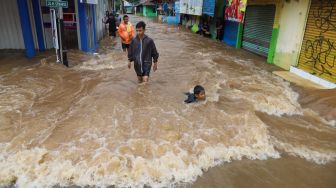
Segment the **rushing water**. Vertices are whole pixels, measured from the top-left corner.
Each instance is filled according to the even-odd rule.
[[[79,52],[69,53],[71,68],[55,64],[51,53],[44,53],[50,56],[39,63],[40,57],[36,58],[27,63],[23,57],[1,56],[0,63],[0,185],[12,184],[21,187],[45,187],[57,185],[64,186],[74,185],[83,186],[106,186],[110,185],[140,187],[146,185],[156,187],[178,186],[182,184],[193,182],[206,171],[222,164],[221,168],[237,165],[226,171],[232,174],[236,172],[238,179],[258,171],[257,167],[282,169],[279,175],[289,173],[285,168],[294,164],[300,167],[311,164],[320,167],[329,167],[327,173],[335,173],[336,145],[336,130],[335,126],[336,114],[336,90],[307,90],[292,87],[289,83],[269,73],[274,67],[267,66],[262,58],[224,45],[174,27],[147,21],[147,32],[155,41],[160,54],[158,71],[151,74],[150,83],[146,85],[138,85],[134,70],[128,70],[126,54],[121,51],[120,42],[106,39],[102,42],[99,55],[93,57]],[[207,101],[197,104],[185,105],[183,101],[185,97],[183,93],[190,90],[199,83],[206,88]],[[322,182],[321,185],[335,185],[335,182]],[[272,179],[265,180],[255,187],[260,187]],[[212,185],[200,182],[199,186],[204,187]],[[244,179],[238,186],[244,188]],[[139,18],[132,17],[131,21],[136,22]],[[259,165],[258,161],[269,161]],[[222,177],[217,174],[217,182]],[[222,171],[214,168],[213,172]],[[288,178],[289,183],[293,180]]]

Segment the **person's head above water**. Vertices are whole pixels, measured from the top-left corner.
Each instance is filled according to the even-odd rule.
[[[143,37],[145,32],[146,26],[145,22],[141,21],[137,23],[136,26],[136,31],[138,36],[142,38]]]
[[[200,86],[201,85],[196,85],[194,88],[194,94],[198,101],[199,100],[205,100],[206,98],[205,91],[204,87]]]
[[[124,23],[127,24],[128,24],[129,19],[128,15],[124,15],[123,18]]]

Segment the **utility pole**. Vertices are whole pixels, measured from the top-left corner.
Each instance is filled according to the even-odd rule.
[[[64,65],[68,67],[69,66],[68,64],[67,53],[67,49],[65,41],[65,36],[63,16],[63,9],[61,6],[59,9],[59,25],[58,23],[59,27],[60,35],[59,34],[60,41],[60,45],[59,43],[60,48],[61,60]]]

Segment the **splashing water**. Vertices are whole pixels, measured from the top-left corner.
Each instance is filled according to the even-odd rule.
[[[69,69],[51,64],[29,66],[10,69],[0,76],[0,186],[13,183],[19,187],[44,187],[77,185],[131,187],[142,187],[146,185],[154,187],[169,187],[194,181],[210,168],[221,164],[244,159],[256,160],[277,159],[283,154],[294,155],[319,164],[326,164],[336,159],[336,139],[335,119],[325,119],[312,110],[301,106],[299,102],[299,94],[292,89],[290,84],[274,76],[266,70],[259,58],[250,55],[189,33],[180,31],[176,28],[148,22],[148,33],[155,41],[160,53],[159,70],[151,75],[150,85],[137,85],[134,70],[128,70],[126,54],[112,47],[103,48],[99,55],[94,57],[72,54],[74,60],[81,59]],[[192,89],[197,83],[206,87],[207,101],[197,104],[185,105],[183,93]],[[109,39],[102,41],[108,43]]]

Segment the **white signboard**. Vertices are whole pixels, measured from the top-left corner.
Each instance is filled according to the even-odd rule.
[[[197,15],[202,15],[203,0],[180,0],[180,13],[184,14]]]
[[[202,15],[203,1],[204,0],[194,0],[194,15]]]
[[[180,0],[180,13],[185,14],[187,14],[187,11],[189,0]]]
[[[202,15],[203,0],[189,0],[188,5],[187,14],[194,15]]]
[[[98,0],[80,0],[80,3],[95,4],[98,4]]]

